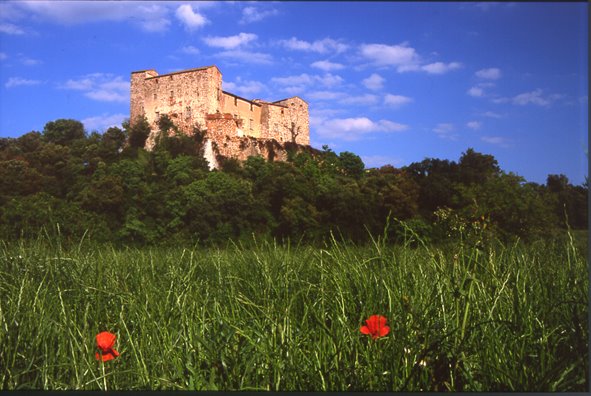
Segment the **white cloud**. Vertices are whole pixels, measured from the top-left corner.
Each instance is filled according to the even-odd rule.
[[[502,75],[500,69],[496,68],[490,68],[486,69],[482,69],[476,72],[475,75],[480,78],[485,79],[490,79],[494,80],[499,79]]]
[[[317,134],[324,138],[331,138],[352,141],[359,140],[372,133],[379,132],[398,132],[407,130],[409,126],[387,120],[373,121],[366,117],[360,117],[356,118],[340,118],[324,120],[317,126]]]
[[[69,90],[73,90],[82,91],[86,97],[97,101],[116,102],[124,103],[129,101],[129,93],[130,85],[129,81],[125,80],[120,76],[115,76],[111,74],[97,73],[92,73],[77,79],[71,79],[60,85],[59,88]]]
[[[230,51],[225,51],[215,54],[216,57],[220,57],[245,63],[260,64],[272,64],[272,59],[271,55],[265,53],[255,52],[240,50],[228,50]]]
[[[153,3],[127,2],[85,1],[58,2],[50,1],[27,1],[17,3],[24,11],[35,16],[54,23],[65,25],[71,25],[104,21],[129,21],[137,25],[144,30],[150,32],[166,30],[170,24],[168,16],[170,11],[168,5]]]
[[[347,105],[359,105],[364,106],[377,104],[378,100],[378,96],[371,94],[365,94],[358,96],[348,96],[338,102]]]
[[[508,148],[506,147],[511,147],[512,143],[509,139],[503,137],[497,136],[485,136],[481,137],[481,140],[487,143],[498,146]]]
[[[453,140],[457,140],[458,136],[455,132],[454,134],[455,129],[454,125],[450,123],[439,123],[433,130],[440,138],[445,139]]]
[[[306,96],[311,99],[316,100],[335,100],[341,98],[346,95],[341,92],[329,91],[315,91],[307,94]]]
[[[333,52],[340,53],[345,51],[349,48],[347,45],[330,38],[326,38],[321,40],[317,40],[313,42],[309,42],[305,41],[293,37],[288,40],[280,40],[279,43],[285,47],[292,50],[296,50],[310,52],[324,53]]]
[[[483,97],[484,95],[484,91],[481,87],[477,86],[473,86],[475,87],[471,87],[467,92],[468,95],[475,97]]]
[[[0,32],[5,33],[11,35],[21,35],[25,34],[25,31],[21,28],[16,25],[10,23],[6,23],[2,22],[4,23],[0,23]]]
[[[198,29],[202,27],[209,22],[203,15],[198,12],[194,11],[191,5],[187,4],[183,4],[177,8],[176,12],[176,16],[181,22],[185,26],[186,30],[191,31]]]
[[[107,114],[103,114],[99,116],[90,117],[86,118],[81,121],[84,125],[86,130],[92,131],[96,130],[99,131],[103,131],[111,127],[120,127],[122,123],[129,115],[123,114],[113,114],[111,115]]]
[[[208,46],[215,47],[220,47],[229,50],[245,45],[252,41],[257,39],[257,35],[250,33],[239,33],[238,35],[223,37],[207,37],[203,39]]]
[[[374,73],[372,75],[362,81],[363,85],[367,88],[371,90],[379,90],[383,88],[383,85],[385,81],[385,79],[378,74]]]
[[[491,111],[487,111],[483,113],[482,114],[482,115],[487,117],[494,118],[501,118],[502,116],[502,115]]]
[[[444,74],[450,71],[458,69],[462,67],[461,63],[457,62],[452,62],[446,64],[442,62],[433,63],[421,66],[421,70],[425,71],[430,74]]]
[[[476,130],[481,128],[481,122],[477,121],[470,121],[466,123],[466,126],[471,129]]]
[[[324,61],[318,61],[311,64],[312,67],[320,69],[325,71],[329,71],[340,70],[344,68],[344,65],[338,63],[334,63],[327,60],[322,60]]]
[[[423,71],[430,74],[443,74],[461,68],[462,64],[458,62],[454,62],[448,63],[438,62],[427,64],[423,64],[421,58],[415,49],[405,42],[397,45],[375,44],[365,44],[360,46],[361,55],[367,59],[373,64],[377,66],[390,66],[395,67],[398,72],[419,71]]]
[[[181,52],[191,55],[195,55],[200,53],[200,50],[197,48],[193,46],[185,46],[181,48]]]
[[[316,75],[311,75],[304,73],[300,75],[282,77],[275,77],[271,79],[271,82],[281,85],[302,86],[310,86],[316,84],[320,84],[326,87],[333,87],[342,84],[343,80],[340,76],[327,73],[322,76]]]
[[[5,88],[10,88],[20,86],[30,86],[37,85],[41,83],[41,81],[37,80],[26,79],[18,77],[12,77],[8,79],[8,80],[5,84]]]
[[[361,54],[373,63],[379,66],[393,66],[397,67],[397,71],[400,72],[415,70],[419,69],[419,57],[414,48],[408,46],[406,42],[398,45],[372,44],[365,44],[360,47]]]
[[[271,78],[272,82],[283,85],[301,85],[299,84],[309,85],[313,83],[314,79],[313,77],[305,73],[295,76],[279,77],[275,77]]]
[[[276,15],[279,13],[276,9],[266,9],[264,10],[259,7],[247,6],[242,11],[242,17],[239,23],[244,24],[256,22],[260,21],[268,17]]]
[[[265,89],[265,85],[258,81],[246,80],[243,81],[239,76],[235,82],[223,82],[224,91],[225,90],[245,96],[251,96],[256,94],[260,92]]]
[[[4,60],[8,58],[8,55],[6,53],[2,52],[0,52],[0,60]]]
[[[339,76],[328,73],[322,76],[315,76],[315,78],[318,82],[324,86],[328,87],[332,87],[340,85],[344,80]]]
[[[564,96],[557,94],[548,95],[544,96],[542,89],[536,89],[536,90],[529,92],[524,93],[517,95],[511,99],[512,103],[518,105],[523,105],[532,104],[540,106],[549,106],[553,102],[558,99]]]
[[[366,156],[361,156],[361,158],[367,168],[379,168],[386,165],[399,166],[403,161],[399,158],[380,155],[368,155]]]
[[[387,105],[397,108],[405,104],[412,102],[413,100],[412,98],[400,95],[398,95],[386,94],[384,98],[384,103]]]

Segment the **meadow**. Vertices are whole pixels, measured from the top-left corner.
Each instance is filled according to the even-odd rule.
[[[478,244],[457,240],[441,246],[427,245],[410,235],[401,244],[391,244],[385,234],[360,247],[334,239],[322,246],[253,240],[246,244],[229,242],[224,247],[164,247],[122,248],[85,240],[68,244],[49,238],[0,244],[0,389],[89,390],[157,390],[472,391],[589,391],[588,266],[586,251],[570,235],[547,242],[501,244],[494,241]],[[107,362],[97,362],[95,335],[104,330],[116,334],[119,357]],[[375,314],[386,316],[391,330],[386,336],[374,339],[359,332],[368,317]]]

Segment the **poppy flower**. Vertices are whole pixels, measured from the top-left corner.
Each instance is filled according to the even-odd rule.
[[[365,321],[367,325],[362,326],[360,329],[361,333],[371,335],[372,339],[376,339],[384,336],[388,334],[390,330],[390,327],[386,326],[387,318],[383,316],[379,315],[372,315]]]
[[[95,356],[97,360],[102,360],[103,362],[111,360],[118,356],[119,356],[119,352],[113,349],[114,343],[115,345],[116,335],[106,331],[100,333],[96,335],[96,339],[97,347],[102,351],[96,353]]]

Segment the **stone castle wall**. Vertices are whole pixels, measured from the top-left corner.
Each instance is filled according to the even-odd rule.
[[[146,143],[148,150],[153,147],[158,129],[157,123],[160,116],[166,115],[185,133],[191,134],[195,125],[207,129],[206,137],[212,141],[221,156],[238,158],[244,157],[245,146],[253,146],[242,137],[248,137],[265,140],[274,140],[279,143],[294,142],[301,145],[309,145],[309,119],[307,103],[297,96],[273,103],[260,100],[249,100],[228,92],[222,91],[222,75],[217,67],[212,66],[159,75],[155,70],[134,71],[131,76],[130,119],[131,124],[140,116],[145,116],[150,124],[152,131]],[[297,136],[291,131],[297,131]]]

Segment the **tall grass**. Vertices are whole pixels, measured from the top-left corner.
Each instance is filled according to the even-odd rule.
[[[249,247],[231,243],[223,248],[169,248],[119,249],[86,241],[64,249],[57,238],[0,245],[0,389],[105,390],[166,389],[179,390],[349,390],[576,391],[589,390],[588,343],[588,269],[586,256],[571,241],[528,245],[472,247],[460,243],[443,249],[429,246],[391,246],[381,237],[362,247],[334,241],[323,248],[256,241]],[[118,359],[104,363],[96,362],[94,335],[105,330],[117,334]],[[391,333],[375,341],[359,332],[360,327],[372,313],[387,316]]]

